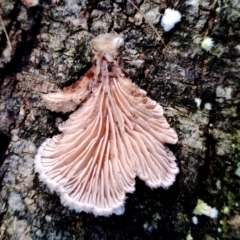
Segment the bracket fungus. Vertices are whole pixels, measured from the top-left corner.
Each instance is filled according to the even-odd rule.
[[[76,110],[72,113],[67,121],[58,127],[62,134],[46,140],[39,148],[35,158],[35,170],[39,173],[39,177],[52,191],[56,191],[60,196],[62,204],[77,211],[91,212],[95,215],[107,216],[113,214],[122,214],[124,210],[124,205],[126,194],[135,191],[135,177],[137,176],[152,188],[160,187],[167,188],[175,181],[175,176],[179,171],[173,155],[164,144],[175,144],[177,140],[177,135],[167,122],[163,115],[163,109],[159,104],[146,96],[146,92],[142,90],[124,75],[119,63],[118,50],[124,43],[123,38],[116,34],[110,33],[98,36],[91,41],[91,46],[93,53],[93,66],[79,81],[57,93],[50,93],[43,96],[43,100],[48,110],[65,113]]]

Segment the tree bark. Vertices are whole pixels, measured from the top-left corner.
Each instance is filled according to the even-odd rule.
[[[240,4],[236,1],[224,0],[154,1],[134,1],[145,14],[151,10],[156,21],[154,25],[163,38],[166,46],[158,39],[154,32],[128,1],[120,0],[110,1],[64,0],[40,1],[39,5],[30,7],[31,1],[3,0],[0,4],[0,13],[11,43],[11,52],[2,26],[0,26],[0,164],[0,239],[164,239],[205,239],[240,239],[240,122],[239,118],[240,102],[239,80],[240,50]],[[47,110],[41,100],[41,94],[53,91],[71,85],[91,67],[91,58],[89,42],[93,37],[113,30],[125,37],[125,46],[121,53],[123,68],[128,76],[164,107],[166,117],[179,136],[179,144],[170,147],[176,156],[180,170],[174,185],[168,189],[149,189],[138,179],[136,183],[136,191],[128,196],[125,213],[120,216],[98,217],[85,213],[76,213],[61,205],[58,195],[51,193],[45,185],[40,182],[34,171],[33,162],[38,147],[45,139],[58,133],[57,125],[67,119],[68,115],[54,113]],[[178,9],[182,15],[182,21],[169,32],[164,33],[158,20],[166,7]],[[205,216],[198,216],[198,225],[192,223],[193,212],[199,198],[220,212],[215,220]],[[201,48],[201,42],[207,35],[215,41],[212,50],[208,52]]]

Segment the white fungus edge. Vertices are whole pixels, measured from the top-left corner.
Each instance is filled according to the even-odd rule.
[[[41,157],[43,150],[48,143],[49,140],[52,140],[49,138],[44,142],[42,143],[38,150],[34,161],[35,171],[38,172],[40,181],[41,181],[47,185],[51,192],[55,192],[59,194],[62,205],[63,205],[69,208],[69,209],[74,210],[77,212],[81,212],[83,211],[88,213],[92,213],[96,216],[108,216],[112,214],[121,215],[125,212],[125,207],[124,205],[125,201],[122,202],[110,209],[105,209],[99,208],[91,204],[81,203],[77,201],[70,197],[69,196],[64,188],[58,183],[49,179],[45,173],[41,163]]]

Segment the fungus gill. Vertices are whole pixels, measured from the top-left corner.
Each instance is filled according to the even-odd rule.
[[[39,173],[39,177],[52,191],[56,191],[60,196],[62,204],[77,211],[91,212],[96,215],[103,215],[120,214],[124,212],[124,205],[127,193],[133,192],[135,188],[135,177],[137,176],[152,188],[160,187],[167,188],[173,183],[179,170],[175,162],[175,157],[164,144],[175,144],[177,140],[177,135],[167,122],[163,115],[163,109],[159,104],[146,96],[146,92],[142,90],[129,79],[125,77],[119,64],[118,50],[124,43],[123,38],[116,34],[109,33],[98,36],[91,41],[91,45],[93,53],[93,66],[79,81],[61,91],[44,95],[42,99],[49,110],[59,112],[67,112],[74,111],[66,122],[58,127],[62,134],[46,140],[40,147],[35,158],[35,170]]]

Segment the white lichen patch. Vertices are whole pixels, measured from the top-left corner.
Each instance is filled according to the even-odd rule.
[[[221,188],[221,180],[218,179],[216,182],[216,186],[219,191]]]
[[[137,11],[134,17],[134,21],[136,25],[141,25],[144,19],[144,17],[146,21],[151,24],[155,24],[159,23],[160,17],[161,16],[159,7],[158,5],[154,5],[147,3],[143,3],[140,7],[140,11],[141,12]]]
[[[189,231],[186,237],[186,240],[193,240],[193,237],[191,236],[191,232]]]
[[[22,151],[26,153],[30,153],[35,154],[37,149],[36,148],[35,144],[33,142],[27,141],[26,141],[25,145]]]
[[[195,216],[193,216],[192,219],[193,224],[196,225],[198,224],[198,218]]]
[[[235,173],[239,178],[240,176],[240,162],[237,163],[237,168],[235,172]]]
[[[232,89],[231,87],[227,87],[223,88],[222,86],[218,86],[216,89],[216,96],[219,98],[225,98],[226,100],[230,100],[232,97]]]
[[[23,211],[25,208],[21,198],[20,194],[14,191],[10,192],[8,200],[8,207],[13,211]]]
[[[184,137],[182,140],[182,143],[186,148],[197,149],[204,151],[205,147],[205,138],[203,132],[203,130],[201,130],[200,126],[206,126],[208,123],[209,119],[210,118],[201,111],[198,111],[194,114],[193,114],[188,117],[184,117],[180,116],[179,118],[180,126],[179,126],[182,133]]]
[[[212,50],[212,48],[214,45],[214,40],[213,42],[212,38],[208,37],[205,37],[201,43],[201,48],[208,52]]]
[[[34,143],[30,141],[28,141],[24,139],[19,138],[17,134],[13,134],[12,137],[13,141],[10,143],[12,147],[14,153],[18,155],[21,155],[23,153],[27,153],[32,154],[33,157],[36,152],[36,147]]]
[[[168,32],[169,31],[174,27],[176,23],[180,22],[181,18],[181,13],[178,11],[173,9],[167,8],[164,13],[164,15],[163,15],[161,20],[161,24],[164,30],[164,31]]]
[[[67,8],[68,11],[76,14],[77,13],[82,9],[81,5],[80,7],[77,0],[65,0],[65,1]]]
[[[211,134],[212,134],[216,142],[216,154],[220,156],[229,155],[227,154],[232,154],[232,146],[231,148],[232,140],[232,134],[228,133],[226,133],[218,129],[215,128],[211,130]]]
[[[12,155],[10,156],[9,165],[9,170],[7,176],[7,180],[9,184],[10,182],[15,185],[15,189],[17,189],[22,192],[32,187],[33,184],[34,174],[33,166],[34,156],[36,152],[36,147],[34,143],[30,141],[23,139],[21,139],[18,135],[19,129],[15,129],[11,131],[12,138],[9,147],[11,150]],[[17,179],[18,183],[15,183]],[[16,174],[17,172],[17,177],[15,176]]]
[[[209,111],[212,110],[212,106],[211,103],[205,103],[204,108]]]
[[[189,15],[198,16],[199,14],[199,0],[188,0],[187,2],[186,0],[186,4],[188,8],[188,13]]]
[[[187,2],[186,0],[186,5],[195,6],[199,6],[199,0],[188,0]]]
[[[51,222],[52,221],[52,217],[48,215],[46,215],[45,218],[46,222]]]
[[[26,198],[25,197],[24,202],[26,205],[30,205],[34,203],[34,200],[30,198]]]
[[[12,134],[11,139],[14,143],[15,142],[19,140],[19,139],[18,135],[17,135],[19,131],[19,129],[13,129],[11,132],[11,136]]]
[[[28,155],[26,153],[25,157],[26,156],[24,160],[19,163],[18,167],[18,171],[21,176],[22,179],[25,179],[25,184],[29,186],[30,187],[31,187],[34,176],[33,171],[33,161],[34,159]]]
[[[240,44],[239,44],[234,47],[240,54]]]
[[[5,48],[2,53],[2,57],[4,58],[5,62],[9,62],[11,59],[12,49],[10,45],[8,43],[7,46]]]
[[[197,205],[193,211],[194,214],[199,215],[203,215],[207,216],[211,218],[217,218],[218,214],[218,210],[214,207],[209,206],[209,205],[202,200],[200,199],[198,199]]]
[[[230,212],[230,208],[228,206],[224,206],[221,212],[226,215],[228,215]]]
[[[201,108],[200,107],[202,100],[199,98],[195,98],[194,100],[196,104],[197,108]]]
[[[152,9],[146,12],[145,15],[146,19],[152,24],[157,24],[159,22],[160,16],[159,8],[156,8]]]

